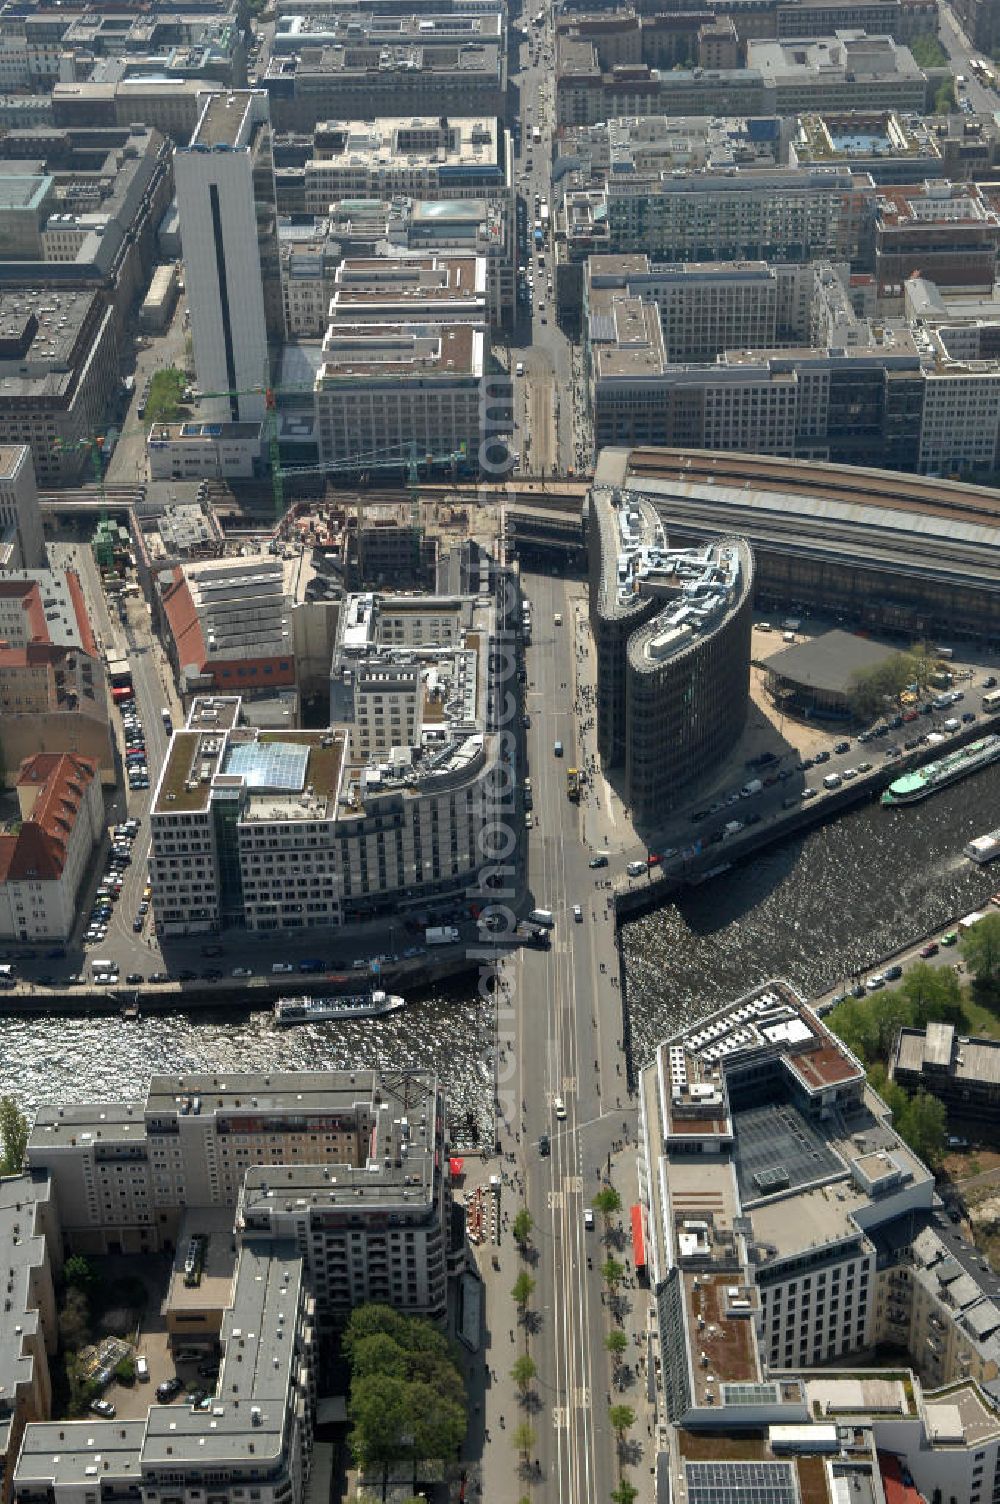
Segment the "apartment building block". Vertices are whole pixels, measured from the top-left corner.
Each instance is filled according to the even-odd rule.
[[[304,1281],[301,1255],[292,1243],[272,1242],[241,1249],[222,1321],[223,1378],[211,1409],[152,1405],[143,1420],[40,1422],[27,1426],[14,1473],[13,1497],[17,1504],[83,1504],[95,1481],[95,1456],[100,1459],[100,1489],[104,1497],[153,1504],[168,1499],[194,1504],[209,1490],[215,1498],[235,1501],[255,1492],[263,1504],[302,1504],[308,1484],[315,1419],[315,1343],[313,1301]]]
[[[39,1109],[28,1143],[29,1173],[0,1183],[0,1236],[13,1235],[8,1309],[18,1320],[0,1323],[0,1457],[4,1504],[86,1504],[98,1459],[101,1496],[137,1504],[196,1504],[207,1495],[224,1503],[304,1504],[311,1469],[320,1342],[366,1300],[442,1323],[447,1312],[447,1279],[462,1245],[453,1248],[444,1097],[433,1073],[405,1070],[153,1075],[144,1102],[47,1106]],[[65,1252],[144,1254],[178,1250],[164,1309],[172,1347],[219,1359],[211,1405],[152,1405],[140,1420],[52,1420],[46,1354],[57,1342],[53,1280]],[[184,1282],[184,1251],[195,1230],[207,1248],[200,1287],[194,1291]]]
[[[68,754],[38,753],[22,762],[15,783],[21,817],[17,831],[0,833],[0,937],[28,943],[67,941],[75,926],[78,895],[104,833],[103,800],[95,762]]]
[[[62,1269],[62,1251],[51,1185],[46,1175],[29,1172],[0,1178],[0,1236],[6,1267],[4,1310],[0,1328],[0,1501],[10,1504],[14,1470],[26,1425],[47,1418],[51,1411],[52,1385],[49,1358],[56,1352],[58,1333],[54,1280]]]
[[[96,762],[102,783],[114,783],[116,775],[109,721],[109,697],[105,670],[88,615],[80,582],[76,572],[44,569],[0,571],[0,713],[7,766],[12,769],[37,752],[74,755]]]
[[[443,1158],[444,1102],[436,1077],[422,1072],[380,1072],[368,1070],[229,1074],[154,1075],[144,1102],[42,1107],[29,1139],[28,1162],[33,1174],[50,1180],[67,1249],[74,1252],[150,1252],[175,1247],[190,1209],[231,1213],[242,1255],[288,1240],[304,1254],[303,1277],[322,1323],[343,1319],[360,1300],[376,1300],[439,1320],[445,1309],[450,1197]]]

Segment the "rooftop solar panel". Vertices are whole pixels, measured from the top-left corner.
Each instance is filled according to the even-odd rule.
[[[687,1462],[686,1469],[688,1504],[799,1504],[799,1496],[794,1469],[788,1462]]]

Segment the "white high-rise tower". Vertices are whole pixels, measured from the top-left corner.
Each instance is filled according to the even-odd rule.
[[[219,411],[241,420],[259,420],[265,413],[264,387],[268,369],[268,328],[265,281],[271,273],[270,240],[275,233],[273,169],[271,162],[268,97],[264,91],[243,90],[208,95],[189,145],[175,149],[174,168],[197,379],[202,392],[242,392],[255,387],[260,390],[229,399],[228,409],[220,404]],[[278,267],[275,242],[273,271]]]

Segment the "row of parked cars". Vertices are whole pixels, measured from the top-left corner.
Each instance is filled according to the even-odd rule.
[[[134,791],[150,788],[150,784],[144,728],[134,699],[123,700],[121,708],[126,771],[130,788]]]
[[[140,822],[138,818],[132,818],[114,828],[108,862],[97,890],[84,937],[85,945],[95,945],[104,940],[116,904],[124,887],[125,873],[132,860],[132,845],[138,832]]]

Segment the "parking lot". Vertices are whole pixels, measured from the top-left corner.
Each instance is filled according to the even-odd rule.
[[[120,1280],[141,1281],[146,1293],[146,1303],[138,1318],[137,1326],[125,1335],[128,1342],[134,1345],[134,1357],[143,1356],[148,1362],[149,1378],[126,1384],[113,1379],[102,1392],[102,1399],[114,1406],[116,1418],[143,1419],[151,1406],[161,1402],[157,1398],[157,1386],[176,1376],[185,1392],[201,1389],[213,1392],[215,1381],[199,1373],[199,1366],[206,1366],[203,1358],[176,1362],[169,1348],[167,1327],[163,1309],[170,1282],[172,1261],[168,1254],[145,1255],[140,1259],[123,1256],[95,1257],[91,1261],[100,1279],[110,1286]],[[183,1403],[180,1394],[169,1403]]]

